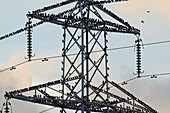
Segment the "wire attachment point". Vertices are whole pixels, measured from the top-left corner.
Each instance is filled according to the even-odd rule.
[[[48,60],[49,59],[45,58],[41,61],[43,62],[48,61]]]
[[[11,71],[16,69],[15,65],[14,67],[13,65],[10,69]]]
[[[157,76],[156,75],[152,75],[151,78],[157,78]]]
[[[129,83],[126,82],[124,82],[120,85],[125,85]]]

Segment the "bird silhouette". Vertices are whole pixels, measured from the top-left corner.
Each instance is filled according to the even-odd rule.
[[[144,23],[143,19],[141,22],[142,23]]]
[[[152,12],[148,10],[147,13],[151,13]]]

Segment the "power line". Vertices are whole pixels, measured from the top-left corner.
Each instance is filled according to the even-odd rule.
[[[143,75],[139,77],[134,77],[119,83],[117,84],[121,85],[125,85],[129,83],[127,82],[130,82],[140,78],[144,78],[148,77],[153,78],[157,78],[159,76],[170,75],[170,72],[168,72],[164,73],[152,74]]]
[[[56,108],[57,107],[54,107],[47,109],[40,112],[38,113],[43,113],[51,110]]]
[[[59,55],[61,56],[53,56],[41,58],[32,59],[31,61],[24,61],[20,63],[17,64],[5,69],[1,70],[0,69],[0,73],[8,70],[12,70],[17,69],[15,68],[21,65],[25,64],[29,62],[36,61],[40,61],[41,59],[44,63],[44,61],[48,61],[48,59],[53,59],[60,58],[63,56]],[[161,44],[170,43],[170,40],[166,40],[168,41],[162,41],[150,43],[142,44],[145,46],[156,45]],[[106,51],[109,51],[120,50],[125,49],[132,48],[135,46],[125,46],[121,47],[111,48]],[[97,51],[93,51],[92,53],[102,52],[104,50],[95,50]],[[73,53],[73,54],[66,55],[68,56],[72,56],[77,55],[77,53]]]
[[[165,73],[153,74],[143,75],[139,77],[134,77],[127,80],[123,81],[117,84],[120,85],[125,85],[129,83],[127,82],[130,82],[140,78],[149,77],[153,78],[157,78],[158,76],[169,75],[170,75],[170,72]],[[111,86],[108,88],[113,88],[115,86]]]
[[[15,67],[17,67],[24,64],[30,62],[28,61],[24,61],[22,62],[17,64],[5,69],[1,70],[0,73],[8,70],[13,70],[17,68]]]
[[[143,44],[144,46],[155,45],[159,44],[170,43],[170,40],[165,40],[167,41],[160,41],[151,43]]]

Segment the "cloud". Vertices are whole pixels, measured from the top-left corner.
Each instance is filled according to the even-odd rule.
[[[163,10],[161,11],[165,13],[170,13],[168,11],[170,10],[169,3],[170,5],[170,1],[169,0],[165,0],[161,1],[163,0],[159,0],[155,1],[155,0],[152,2],[155,6],[155,7],[159,9],[159,10]]]
[[[135,96],[140,99],[147,104],[156,110],[161,113],[169,113],[169,109],[168,108],[170,104],[169,100],[170,98],[169,93],[170,95],[170,90],[168,90],[170,85],[169,79],[170,81],[170,76],[158,76],[158,78],[156,79],[152,79],[149,77],[144,78],[140,78],[127,82],[128,84],[126,85],[120,86],[124,88]],[[130,79],[137,76],[132,74],[133,70],[132,67],[131,67],[127,65],[122,65],[122,66],[118,68],[120,68],[119,74],[118,75],[120,76],[115,79],[112,81],[116,81],[118,83],[122,82],[122,81]],[[120,96],[122,95],[123,97],[122,93],[121,93],[113,87],[113,89],[111,89],[112,93],[113,93]]]
[[[0,102],[6,102],[5,101],[4,96],[2,95],[4,95],[6,91],[11,91],[13,90],[22,88],[27,87],[32,85],[32,76],[34,76],[32,72],[28,66],[26,65],[24,65],[17,68],[20,68],[12,71],[8,70],[0,73]],[[22,53],[21,52],[20,50],[16,50],[13,54],[8,63],[7,66],[3,66],[3,68],[6,67],[12,66],[13,65],[17,63],[15,62],[21,61],[21,56],[22,56],[24,55],[18,56],[17,54],[18,52]],[[23,113],[21,112],[18,111],[20,110],[24,110],[23,107],[19,107],[19,106],[23,106],[24,105],[20,103],[16,103],[18,102],[14,100],[11,102],[14,109],[16,110],[13,110],[19,113]],[[17,108],[21,108],[19,109],[15,109],[15,107]],[[34,106],[30,107],[30,108],[34,108],[32,107]],[[2,103],[0,103],[1,106]],[[2,67],[0,67],[1,68],[2,70]],[[35,108],[34,109],[37,111]]]
[[[165,1],[159,0],[148,0],[150,1],[146,0],[130,0],[130,1],[122,3],[119,4],[115,7],[114,8],[116,11],[129,14],[133,14],[136,18],[136,15],[140,16],[140,17],[149,10],[150,11],[155,15],[158,15],[156,16],[160,15],[160,13],[167,17],[170,17],[170,13],[168,11],[170,10],[169,3],[170,5],[170,1],[168,0],[163,0]],[[112,5],[114,6],[114,4]]]
[[[169,110],[167,109],[170,104],[169,100],[170,98],[169,96],[170,92],[169,88],[170,84],[169,82],[170,78],[169,76],[160,76],[156,79],[152,79],[149,77],[145,78],[141,78],[128,82],[128,84],[123,86],[121,87],[123,87],[135,96],[140,99],[144,102],[148,104],[150,106],[158,111],[158,112],[163,113],[169,113]],[[122,66],[120,74],[120,78],[126,80],[135,76],[131,74],[132,70],[130,67],[126,66]]]
[[[16,68],[16,70],[10,71],[6,71],[2,73],[1,74],[0,80],[0,84],[2,87],[6,87],[17,88],[26,87],[32,84],[32,78],[33,74],[31,70],[29,69],[28,65],[22,65],[24,66],[20,66],[18,71]],[[17,63],[15,62],[22,61],[20,60],[24,58],[20,58],[24,56],[22,55],[17,55],[18,52],[22,52],[20,50],[16,50],[13,54],[7,65],[7,67],[11,66],[15,64]]]
[[[58,60],[57,62],[50,60],[47,62],[46,63],[41,61],[40,62],[38,61],[27,63],[16,67],[16,69],[11,71],[9,70],[0,73],[0,102],[3,102],[5,101],[4,97],[5,91],[12,91],[14,90],[32,86],[32,85],[46,82],[51,81],[55,79],[60,79],[57,77],[61,75],[59,74],[54,74],[58,72],[60,66],[58,64]],[[37,106],[37,104],[33,104],[28,102],[24,102],[13,99],[12,98],[11,102],[13,106],[14,110],[14,112],[21,113],[23,113],[23,111],[26,113],[34,112],[35,113],[39,112],[39,110],[42,111],[38,108],[43,108],[43,106]],[[14,51],[13,49],[13,54],[11,56],[7,65],[2,67],[0,67],[0,69],[4,69],[4,67],[10,67],[22,61],[21,59],[25,60],[24,59],[25,54],[22,52],[25,50],[21,49],[15,49]],[[40,52],[41,55],[41,52],[43,53],[46,51],[41,51]],[[49,55],[49,56],[53,54],[51,53],[47,54]],[[2,103],[0,103],[1,106]],[[21,54],[18,54],[19,53]]]

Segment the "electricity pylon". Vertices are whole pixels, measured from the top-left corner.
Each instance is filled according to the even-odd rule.
[[[85,113],[99,112],[106,113],[158,113],[155,110],[145,103],[114,82],[109,80],[108,53],[107,54],[108,47],[107,45],[108,41],[107,37],[107,33],[111,32],[118,33],[126,33],[135,35],[140,36],[140,30],[136,29],[112,12],[105,8],[103,4],[115,2],[126,1],[128,0],[103,0],[99,1],[89,0],[68,0],[63,2],[59,3],[27,13],[28,21],[25,28],[17,32],[17,33],[27,30],[28,44],[28,60],[31,61],[32,55],[32,44],[31,38],[32,32],[32,28],[40,24],[48,22],[54,24],[60,25],[63,29],[63,33],[62,42],[63,43],[62,54],[63,59],[61,63],[62,63],[62,72],[61,79],[53,81],[43,84],[9,92],[6,92],[5,96],[7,100],[14,98],[20,100],[61,108],[60,113],[67,113],[71,112],[78,113],[78,112]],[[69,4],[75,4],[75,6],[69,9],[59,13],[55,14],[45,13],[48,11],[59,7],[68,5]],[[106,15],[111,17],[115,21],[118,23],[114,23],[111,21],[105,20],[104,16],[99,12],[102,12]],[[32,19],[37,19],[42,21],[32,25]],[[110,88],[113,87],[123,95],[118,95]],[[11,35],[15,35],[16,33],[15,31]],[[45,59],[42,61],[46,61],[49,59]],[[3,39],[5,36],[0,38]],[[10,35],[5,35],[7,37]]]

